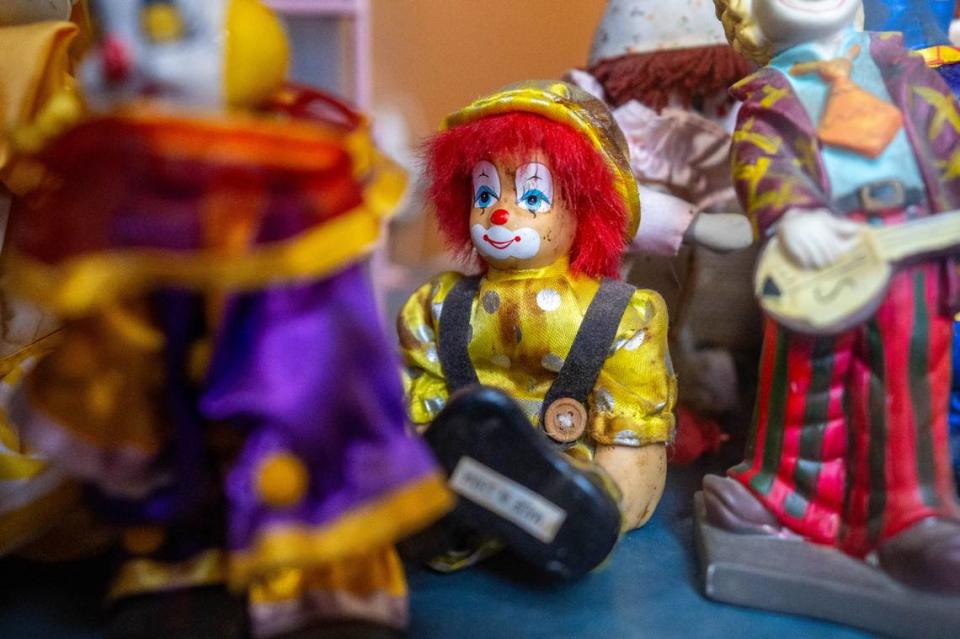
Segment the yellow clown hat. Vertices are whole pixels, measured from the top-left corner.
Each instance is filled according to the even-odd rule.
[[[479,98],[466,107],[447,116],[440,127],[445,130],[489,116],[521,111],[535,114],[570,127],[585,136],[604,159],[613,172],[616,190],[624,201],[628,215],[626,239],[631,242],[639,227],[641,208],[638,187],[629,163],[629,153],[626,139],[606,106],[592,95],[567,82],[534,80],[509,85],[487,96]]]

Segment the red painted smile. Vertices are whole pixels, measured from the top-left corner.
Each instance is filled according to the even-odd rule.
[[[511,245],[515,242],[520,242],[522,237],[518,236],[508,241],[502,242],[494,241],[485,233],[482,239],[491,245],[495,248],[499,250],[505,249]]]

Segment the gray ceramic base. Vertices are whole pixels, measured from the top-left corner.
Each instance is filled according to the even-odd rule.
[[[737,535],[706,524],[702,493],[694,496],[694,523],[695,539],[702,569],[706,597],[720,601],[746,606],[819,618],[858,627],[890,636],[916,638],[960,637],[960,597],[940,597],[905,587],[866,562],[856,560],[836,550],[792,539],[754,535]]]

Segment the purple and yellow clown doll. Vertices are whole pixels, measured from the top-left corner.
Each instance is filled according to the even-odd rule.
[[[795,574],[820,561],[845,568],[825,581],[846,584],[855,592],[866,580],[898,592],[888,603],[923,600],[929,591],[950,602],[940,609],[955,622],[960,586],[960,521],[948,443],[948,408],[951,361],[952,320],[960,302],[954,248],[896,259],[888,288],[877,296],[876,309],[853,317],[848,329],[818,330],[766,316],[755,414],[743,462],[729,470],[726,477],[707,476],[703,494],[705,520],[744,548],[799,537],[805,559],[782,568]],[[900,34],[865,32],[857,29],[861,1],[714,0],[732,44],[764,67],[732,88],[743,101],[732,151],[733,172],[740,201],[755,223],[766,252],[778,247],[783,260],[804,273],[838,270],[865,238],[882,233],[903,245],[919,221],[938,225],[960,204],[960,115],[956,101],[941,76],[905,47]],[[822,597],[815,612],[783,596],[786,608],[866,624],[845,610],[843,597]],[[763,302],[790,294],[769,280],[757,290]],[[816,309],[823,313],[830,296],[818,287]]]
[[[451,500],[428,449],[405,432],[402,390],[394,354],[382,327],[364,262],[387,215],[402,192],[404,177],[373,148],[364,119],[321,93],[284,86],[289,49],[280,21],[257,0],[102,1],[98,6],[104,37],[79,72],[92,114],[45,146],[33,159],[47,172],[15,228],[12,272],[23,295],[62,319],[61,344],[22,382],[11,410],[26,439],[65,474],[85,481],[97,513],[122,530],[123,559],[112,587],[110,637],[316,637],[331,629],[392,632],[406,623],[406,585],[394,543],[440,516]]]
[[[866,26],[869,30],[884,31],[899,31],[903,33],[906,46],[922,54],[928,65],[937,70],[956,96],[960,94],[960,49],[951,45],[947,35],[957,7],[957,0],[865,0]],[[960,315],[958,315],[953,338],[954,365],[950,403],[950,426],[955,480],[960,484]]]

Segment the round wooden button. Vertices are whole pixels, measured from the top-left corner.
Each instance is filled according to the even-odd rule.
[[[585,431],[587,419],[587,412],[583,404],[573,398],[562,398],[553,402],[546,411],[544,429],[550,438],[560,443],[571,443],[580,438]]]

